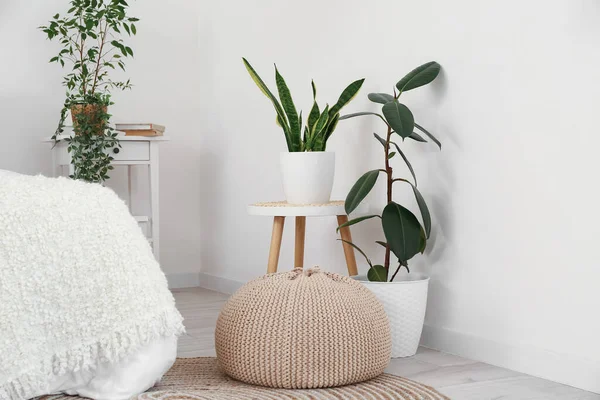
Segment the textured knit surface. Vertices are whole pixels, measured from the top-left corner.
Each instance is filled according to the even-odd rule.
[[[0,174],[0,399],[25,399],[47,392],[48,382],[55,376],[92,368],[100,362],[116,362],[156,338],[177,335],[183,331],[182,319],[176,308],[164,275],[160,269],[144,236],[123,202],[114,192],[99,185],[70,180],[12,174]]]
[[[217,356],[225,373],[238,380],[257,385],[281,388],[314,388],[339,386],[371,379],[382,373],[390,361],[391,341],[389,323],[382,305],[368,289],[355,280],[336,274],[321,272],[317,269],[305,271],[298,269],[288,272],[267,275],[246,284],[231,297],[221,311],[216,325],[215,342]]]
[[[190,358],[179,359],[158,385],[147,392],[133,398],[139,400],[296,400],[428,400],[449,400],[443,395],[429,387],[407,379],[388,374],[384,374],[366,382],[334,388],[320,389],[298,389],[294,390],[269,388],[254,386],[230,379],[219,370],[216,359],[212,358]],[[55,396],[44,396],[41,400],[77,400],[82,399],[77,397]]]

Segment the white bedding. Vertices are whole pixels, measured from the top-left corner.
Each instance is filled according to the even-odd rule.
[[[62,178],[56,179],[26,176],[0,170],[0,400],[22,400],[41,395],[61,392],[101,400],[117,400],[129,398],[153,386],[172,365],[176,357],[177,337],[184,329],[165,278],[137,224],[122,201],[110,189]]]
[[[135,394],[143,392],[156,384],[173,364],[176,357],[177,337],[169,337],[156,340],[144,346],[129,356],[117,363],[101,363],[93,370],[74,372],[54,378],[50,383],[46,392],[50,394],[63,393],[70,395],[77,395],[98,400],[117,400],[126,399]]]

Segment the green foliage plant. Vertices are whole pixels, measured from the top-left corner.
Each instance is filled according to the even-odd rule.
[[[272,93],[247,60],[243,57],[243,62],[249,74],[259,88],[272,103],[276,112],[276,122],[283,130],[289,152],[325,151],[327,142],[335,130],[340,117],[340,110],[356,96],[365,79],[355,81],[345,88],[336,103],[331,108],[328,104],[321,110],[316,101],[316,86],[312,81],[313,104],[303,130],[302,112],[297,111],[287,84],[275,65],[275,78],[279,99]]]
[[[439,75],[440,65],[436,62],[429,62],[416,68],[398,81],[392,94],[382,93],[370,93],[368,97],[370,101],[382,104],[382,114],[370,112],[361,112],[342,116],[340,120],[366,115],[378,117],[385,125],[386,133],[383,137],[374,132],[374,137],[383,147],[384,168],[368,171],[360,177],[350,190],[345,201],[345,211],[349,214],[360,204],[373,188],[379,176],[383,174],[386,180],[387,204],[380,215],[368,215],[353,219],[337,228],[348,226],[373,218],[380,218],[385,240],[375,242],[385,248],[385,257],[383,265],[379,264],[374,265],[364,252],[353,243],[347,242],[363,255],[370,267],[367,276],[370,281],[384,282],[393,281],[399,270],[404,266],[409,272],[408,261],[417,254],[425,251],[431,230],[431,215],[424,199],[417,187],[417,178],[412,166],[396,140],[408,138],[420,142],[428,142],[414,129],[418,130],[441,148],[441,143],[429,132],[414,121],[414,116],[407,106],[398,101],[402,93],[429,84]],[[410,187],[415,197],[423,223],[409,210],[393,200],[393,188],[396,183],[406,184]],[[398,154],[408,168],[412,179],[406,178],[394,177],[391,161]],[[393,263],[395,271],[390,278],[391,254],[398,260]]]
[[[117,134],[109,124],[111,115],[107,113],[107,107],[113,104],[110,94],[112,90],[123,90],[132,88],[130,81],[116,81],[111,78],[111,73],[118,68],[125,70],[125,59],[134,55],[133,50],[125,44],[122,37],[125,33],[130,36],[137,33],[136,23],[140,19],[126,15],[129,7],[127,0],[70,0],[70,7],[66,13],[54,15],[47,25],[40,27],[49,40],[57,40],[60,45],[60,51],[49,60],[71,70],[64,77],[63,84],[66,88],[66,97],[60,116],[58,127],[52,137],[57,142],[64,130],[67,113],[71,111],[75,135],[64,139],[68,144],[68,150],[71,154],[74,171],[72,178],[101,183],[109,178],[108,173],[113,167],[109,163],[113,160],[109,150],[120,146]],[[75,112],[83,108],[85,112]]]

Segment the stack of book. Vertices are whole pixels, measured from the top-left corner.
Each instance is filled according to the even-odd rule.
[[[162,136],[165,130],[165,126],[157,124],[149,123],[117,123],[115,126],[115,130],[125,132],[125,136]]]

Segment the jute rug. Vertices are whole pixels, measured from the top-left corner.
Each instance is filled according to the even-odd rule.
[[[133,399],[138,400],[280,400],[382,400],[450,400],[432,388],[404,378],[388,374],[384,374],[367,382],[335,388],[304,390],[273,389],[245,384],[231,379],[219,371],[216,358],[203,357],[199,358],[179,358],[171,369],[163,378],[160,384]],[[76,400],[80,397],[55,395],[40,397],[39,400]]]

